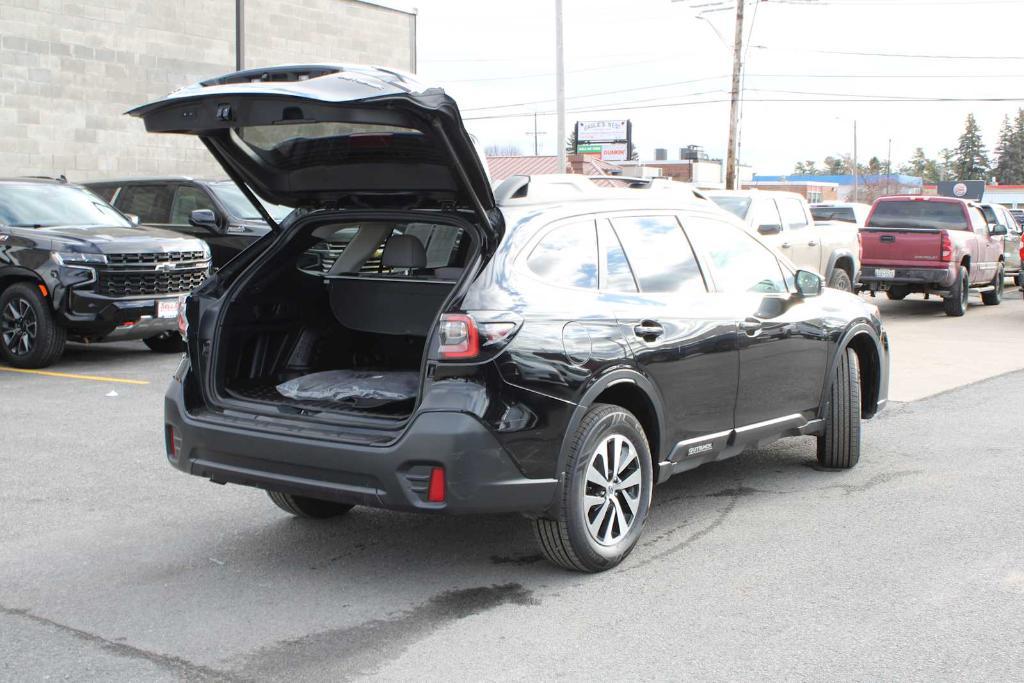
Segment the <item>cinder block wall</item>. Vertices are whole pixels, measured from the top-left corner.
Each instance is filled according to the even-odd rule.
[[[200,143],[186,136],[145,134],[142,122],[122,112],[198,80],[234,70],[234,0],[0,0],[0,177],[65,174],[71,181],[154,174],[224,176]],[[410,71],[415,69],[415,15],[357,0],[245,0],[246,66],[286,63],[351,62],[384,65]]]

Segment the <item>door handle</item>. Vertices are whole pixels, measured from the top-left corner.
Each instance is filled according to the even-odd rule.
[[[664,334],[664,329],[658,322],[646,320],[633,327],[635,335],[642,338],[646,341],[652,341]]]
[[[788,242],[783,242],[780,246],[781,248],[786,249],[790,248],[791,246],[792,245]]]
[[[763,327],[763,323],[759,320],[755,318],[747,318],[739,323],[739,328],[749,336],[754,336],[760,332]]]
[[[818,242],[813,240],[812,240],[808,242],[808,246],[812,246],[811,247],[819,245],[818,244]]]

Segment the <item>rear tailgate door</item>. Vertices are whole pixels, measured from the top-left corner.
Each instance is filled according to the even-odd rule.
[[[889,265],[907,267],[933,267],[944,266],[943,255],[943,232],[957,230],[967,232],[970,228],[964,203],[958,200],[939,197],[889,197],[877,200],[861,232],[862,244],[862,260],[865,265]]]
[[[942,264],[941,257],[941,229],[896,229],[866,228],[861,230],[862,260],[863,265],[888,265],[910,267],[925,267]]]

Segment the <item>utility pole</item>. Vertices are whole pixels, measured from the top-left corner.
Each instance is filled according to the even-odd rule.
[[[562,0],[555,0],[556,56],[556,100],[557,118],[556,145],[558,157],[558,173],[565,173],[566,165],[566,156],[565,141],[566,137],[565,104],[564,64],[563,41],[563,17]]]
[[[539,136],[546,134],[546,131],[538,131],[538,114],[535,112],[533,116],[534,121],[533,124],[533,132],[527,131],[527,135],[533,137],[534,143],[534,156],[539,156]]]
[[[853,126],[853,167],[854,189],[854,202],[859,202],[859,167],[857,157],[857,121],[854,119]]]
[[[741,83],[743,36],[743,22],[744,8],[746,0],[737,0],[732,81],[730,101],[730,121],[726,170],[726,189],[737,189],[737,145],[739,106]]]
[[[244,69],[244,0],[235,0],[235,34],[236,70],[240,71]]]

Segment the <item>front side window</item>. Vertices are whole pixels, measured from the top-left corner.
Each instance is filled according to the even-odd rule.
[[[751,224],[756,228],[764,225],[779,226],[783,226],[775,201],[771,199],[761,199],[755,203],[755,209],[754,222]]]
[[[131,227],[130,223],[120,214],[93,193],[76,187],[46,183],[0,183],[0,225],[15,227],[38,228],[60,226],[86,226],[97,225],[117,227]]]
[[[722,209],[731,213],[742,220],[746,220],[746,216],[751,204],[751,199],[747,197],[732,195],[710,195],[709,198]]]
[[[165,185],[137,185],[124,188],[118,201],[118,208],[125,213],[137,215],[141,223],[160,224],[169,223],[173,191],[172,187]]]
[[[801,229],[808,226],[808,222],[803,204],[800,200],[788,197],[784,197],[777,200],[777,202],[783,223],[788,229]]]
[[[593,221],[582,221],[561,226],[547,233],[534,248],[527,259],[527,265],[532,272],[550,283],[562,286],[594,289],[598,288],[598,255],[595,225]]]
[[[728,293],[752,292],[763,293],[784,293],[788,291],[782,270],[776,257],[770,250],[753,237],[742,230],[726,223],[703,217],[692,217],[686,221],[686,231],[697,249],[706,255],[712,269],[717,291]]]
[[[195,187],[189,186],[179,186],[176,190],[171,210],[170,224],[188,225],[192,211],[202,209],[215,210],[213,202],[205,192]]]
[[[648,293],[697,292],[706,292],[706,286],[692,249],[676,218],[672,216],[649,216],[642,217],[614,218],[612,222],[642,292]]]

